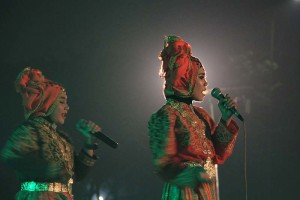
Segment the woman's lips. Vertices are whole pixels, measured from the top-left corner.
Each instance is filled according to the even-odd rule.
[[[208,94],[208,90],[203,90],[202,93],[204,95]]]

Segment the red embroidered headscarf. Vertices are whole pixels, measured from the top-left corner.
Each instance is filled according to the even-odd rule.
[[[164,41],[164,47],[160,55],[160,59],[162,60],[162,64],[160,74],[161,77],[164,77],[165,81],[164,88],[164,93],[165,97],[174,95],[178,97],[184,98],[188,98],[192,97],[193,90],[195,85],[195,81],[197,76],[198,70],[202,65],[198,59],[192,56],[191,46],[181,38],[177,36],[167,36]]]
[[[58,97],[64,92],[64,88],[58,84],[45,78],[41,71],[37,69],[32,69],[28,67],[23,70],[18,76],[15,82],[16,91],[21,94],[22,98],[22,103],[24,107],[24,115],[25,119],[33,118],[39,116],[49,116],[52,112],[59,98]]]

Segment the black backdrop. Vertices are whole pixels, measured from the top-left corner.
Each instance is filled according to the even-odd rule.
[[[0,147],[23,119],[20,97],[15,93],[13,83],[18,73],[27,65],[41,69],[47,77],[63,84],[67,89],[71,109],[63,129],[71,135],[78,151],[83,138],[74,128],[78,119],[83,118],[90,119],[100,124],[105,132],[121,144],[116,151],[102,143],[98,151],[99,159],[91,174],[83,181],[75,185],[74,189],[77,199],[91,199],[100,194],[109,199],[134,199],[153,200],[161,198],[162,183],[152,170],[147,131],[147,122],[152,112],[156,111],[164,102],[161,90],[162,80],[158,77],[159,61],[157,57],[163,45],[163,36],[170,34],[180,35],[192,45],[194,55],[200,58],[206,69],[210,88],[219,87],[232,96],[237,97],[240,112],[245,116],[247,128],[248,166],[248,181],[249,199],[295,199],[297,195],[297,182],[300,178],[297,169],[299,150],[299,128],[298,77],[300,61],[300,28],[300,5],[291,1],[236,1],[232,0],[228,1],[176,1],[102,1],[98,0],[75,1],[18,1],[0,0],[0,71],[1,78]],[[242,130],[233,154],[225,164],[219,167],[221,199],[244,200],[244,138]],[[13,172],[1,163],[1,178],[0,193],[1,199],[12,199],[19,186]],[[208,96],[201,106],[214,113],[216,120],[219,116],[215,100]]]

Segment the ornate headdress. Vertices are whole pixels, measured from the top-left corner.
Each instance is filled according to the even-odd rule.
[[[24,115],[25,119],[33,118],[39,116],[48,116],[52,113],[59,98],[58,97],[64,92],[64,88],[60,85],[50,80],[46,79],[40,70],[36,69],[32,69],[28,67],[23,70],[17,77],[15,83],[16,91],[21,94],[22,98],[22,103],[24,107]]]
[[[202,67],[202,65],[198,58],[192,56],[191,46],[181,38],[177,36],[166,36],[164,42],[164,47],[160,55],[160,59],[162,60],[162,64],[160,74],[161,77],[164,77],[165,81],[164,89],[164,93],[166,97],[175,95],[175,96],[183,98],[191,98],[192,94],[199,67]]]

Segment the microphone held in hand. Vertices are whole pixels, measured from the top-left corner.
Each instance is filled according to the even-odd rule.
[[[219,88],[215,88],[211,91],[211,95],[215,98],[219,100],[225,99],[226,97],[222,94],[220,89]],[[231,107],[233,108],[229,108],[229,109],[236,117],[242,121],[244,121],[243,117],[242,117],[236,109],[237,108]]]
[[[118,147],[118,143],[114,141],[114,140],[107,136],[103,133],[100,131],[93,133],[90,132],[91,135],[97,138],[108,145],[113,148],[117,148]],[[80,129],[85,129],[86,127],[87,121],[83,119],[81,119],[77,122],[76,126]]]
[[[99,139],[108,145],[113,148],[117,148],[118,147],[118,143],[113,140],[101,132],[95,132],[97,133],[93,133],[92,135]]]

